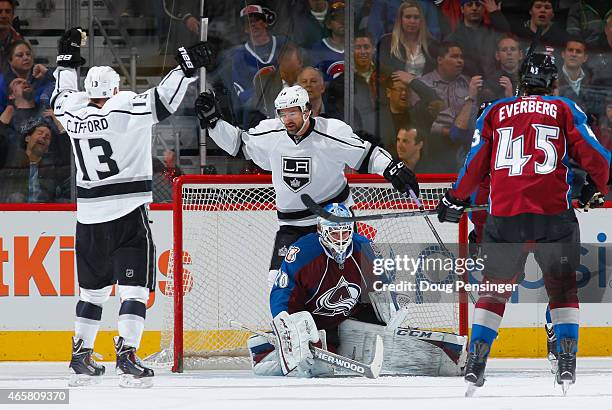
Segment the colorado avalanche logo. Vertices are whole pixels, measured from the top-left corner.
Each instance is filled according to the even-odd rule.
[[[361,288],[356,284],[348,282],[342,275],[337,285],[324,293],[317,299],[316,304],[317,308],[311,313],[326,316],[333,316],[341,314],[347,317],[356,304],[361,292]]]

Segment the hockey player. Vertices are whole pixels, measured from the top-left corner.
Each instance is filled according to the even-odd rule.
[[[304,236],[289,248],[270,294],[270,305],[276,342],[274,347],[264,336],[254,335],[246,342],[251,352],[254,373],[258,375],[295,375],[303,377],[330,376],[334,374],[329,365],[314,362],[309,347],[310,343],[321,344],[326,349],[362,362],[370,360],[376,334],[383,337],[384,350],[382,374],[436,375],[459,375],[462,366],[465,338],[441,332],[435,342],[430,338],[421,339],[419,331],[399,327],[395,318],[401,314],[395,309],[388,292],[373,292],[377,287],[376,283],[386,283],[385,275],[375,276],[373,265],[376,255],[370,241],[365,237],[354,232],[354,223],[337,223],[318,218],[318,232]],[[335,215],[344,217],[352,215],[345,205],[333,203],[324,208]],[[440,340],[443,334],[447,340]]]
[[[251,159],[261,168],[272,172],[272,180],[276,195],[277,212],[280,228],[276,235],[268,279],[270,284],[274,281],[287,248],[302,235],[316,231],[316,217],[302,203],[300,195],[306,193],[321,205],[337,202],[352,205],[352,199],[344,172],[346,165],[358,171],[382,174],[399,191],[406,192],[411,188],[418,196],[419,190],[415,174],[400,161],[393,160],[388,152],[365,141],[354,134],[350,126],[339,120],[311,116],[311,109],[308,94],[303,87],[296,85],[282,90],[274,101],[278,118],[262,120],[255,128],[245,131],[233,126],[220,118],[220,112],[213,92],[203,92],[196,101],[196,111],[202,127],[209,129],[209,134],[220,147],[233,156],[243,153],[247,159]]]
[[[568,162],[571,157],[589,174],[589,183],[581,190],[580,205],[587,208],[601,205],[607,191],[610,152],[601,146],[586,122],[586,116],[575,103],[565,98],[550,96],[557,77],[557,69],[550,55],[535,53],[527,62],[520,78],[521,95],[500,100],[488,107],[478,119],[471,150],[453,188],[447,192],[438,205],[438,217],[440,221],[458,222],[472,192],[485,177],[490,174],[490,207],[483,234],[482,251],[486,257],[483,284],[519,283],[529,253],[533,252],[542,271],[549,300],[550,313],[557,340],[558,365],[556,380],[565,393],[569,385],[574,383],[579,322],[578,317],[579,307],[576,286],[576,271],[580,256],[579,229],[571,201],[571,177]],[[484,372],[488,355],[497,333],[510,293],[481,292],[475,308],[465,380],[469,383],[468,395],[484,384]],[[503,248],[495,247],[503,242]]]
[[[79,28],[73,28],[65,33],[59,41],[58,66],[54,74],[56,82],[52,103],[55,114],[70,136],[76,161],[77,208],[76,257],[80,293],[76,309],[75,334],[72,347],[72,359],[69,366],[74,372],[69,384],[78,385],[99,382],[105,368],[93,361],[92,352],[102,313],[102,306],[108,299],[115,283],[121,302],[118,321],[119,337],[115,338],[116,364],[121,386],[151,387],[154,372],[141,363],[135,353],[139,346],[144,327],[146,307],[150,291],[154,291],[156,262],[154,245],[148,218],[148,205],[152,200],[152,166],[151,149],[152,125],[171,115],[179,106],[189,85],[196,80],[196,70],[209,63],[210,52],[206,43],[199,43],[189,48],[180,47],[177,56],[181,66],[174,69],[155,87],[140,94],[119,91],[120,76],[111,67],[90,67],[85,80],[85,92],[78,92],[78,78],[75,69],[85,61],[80,56],[80,48],[85,42],[86,34]]]

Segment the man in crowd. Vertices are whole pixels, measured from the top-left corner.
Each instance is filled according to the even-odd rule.
[[[483,100],[493,100],[513,96],[515,92],[518,80],[518,74],[521,62],[523,58],[523,52],[517,39],[513,35],[509,34],[503,36],[498,40],[495,55],[495,59],[499,68],[495,71],[487,76],[484,83],[483,96]]]

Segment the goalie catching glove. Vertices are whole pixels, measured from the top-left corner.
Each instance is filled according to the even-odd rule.
[[[58,54],[56,59],[58,67],[59,66],[75,68],[85,64],[85,59],[81,57],[80,53],[81,47],[85,46],[87,37],[86,32],[80,27],[75,27],[66,31],[59,40],[58,47]]]
[[[604,199],[602,194],[598,190],[590,176],[587,174],[586,180],[582,188],[578,202],[579,206],[586,211],[591,208],[601,207],[604,203]]]
[[[467,201],[462,201],[453,197],[451,193],[447,190],[444,196],[441,197],[436,209],[438,214],[438,220],[441,222],[448,222],[459,223],[459,222],[464,211],[470,204],[469,200]]]
[[[310,343],[317,343],[319,339],[318,331],[312,315],[306,311],[297,312],[290,315],[285,311],[278,314],[272,321],[272,328],[276,337],[276,345],[279,352],[279,359],[283,375],[286,375],[298,367],[300,374],[308,374],[314,363],[313,353],[310,349]]]
[[[177,52],[175,57],[186,77],[190,77],[194,76],[199,68],[203,67],[208,68],[213,65],[214,54],[208,42],[200,42],[189,47],[181,47],[177,49]]]
[[[195,102],[195,110],[199,120],[201,128],[206,129],[210,129],[214,128],[217,122],[221,117],[219,105],[214,92],[210,91],[205,91],[199,95]]]
[[[403,193],[407,193],[411,188],[417,197],[419,196],[419,185],[415,175],[402,161],[392,160],[384,171],[383,174],[384,178],[391,182],[394,188]]]

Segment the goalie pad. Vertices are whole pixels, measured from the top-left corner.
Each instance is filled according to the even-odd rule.
[[[256,376],[283,376],[278,353],[274,346],[269,340],[275,336],[270,332],[270,338],[259,335],[253,335],[247,340],[247,344],[251,357],[251,364],[253,372]],[[299,366],[293,371],[286,376],[305,377],[328,377],[333,376],[334,372],[333,367],[323,362],[315,361],[311,367]],[[319,330],[319,343],[322,349],[327,350],[326,338],[326,334],[325,330]]]
[[[299,366],[312,365],[314,361],[313,355],[310,349],[310,342],[315,343],[319,341],[318,333],[316,325],[310,313],[306,311],[297,312],[290,315],[285,311],[278,314],[272,321],[272,325],[276,338],[276,346],[278,350],[282,373],[286,375]]]
[[[467,355],[466,349],[467,337],[447,333],[397,327],[389,329],[383,326],[348,319],[341,323],[338,329],[340,344],[337,353],[365,363],[372,359],[372,352],[376,335],[383,337],[384,357],[381,375],[438,376],[458,376],[462,375]]]

